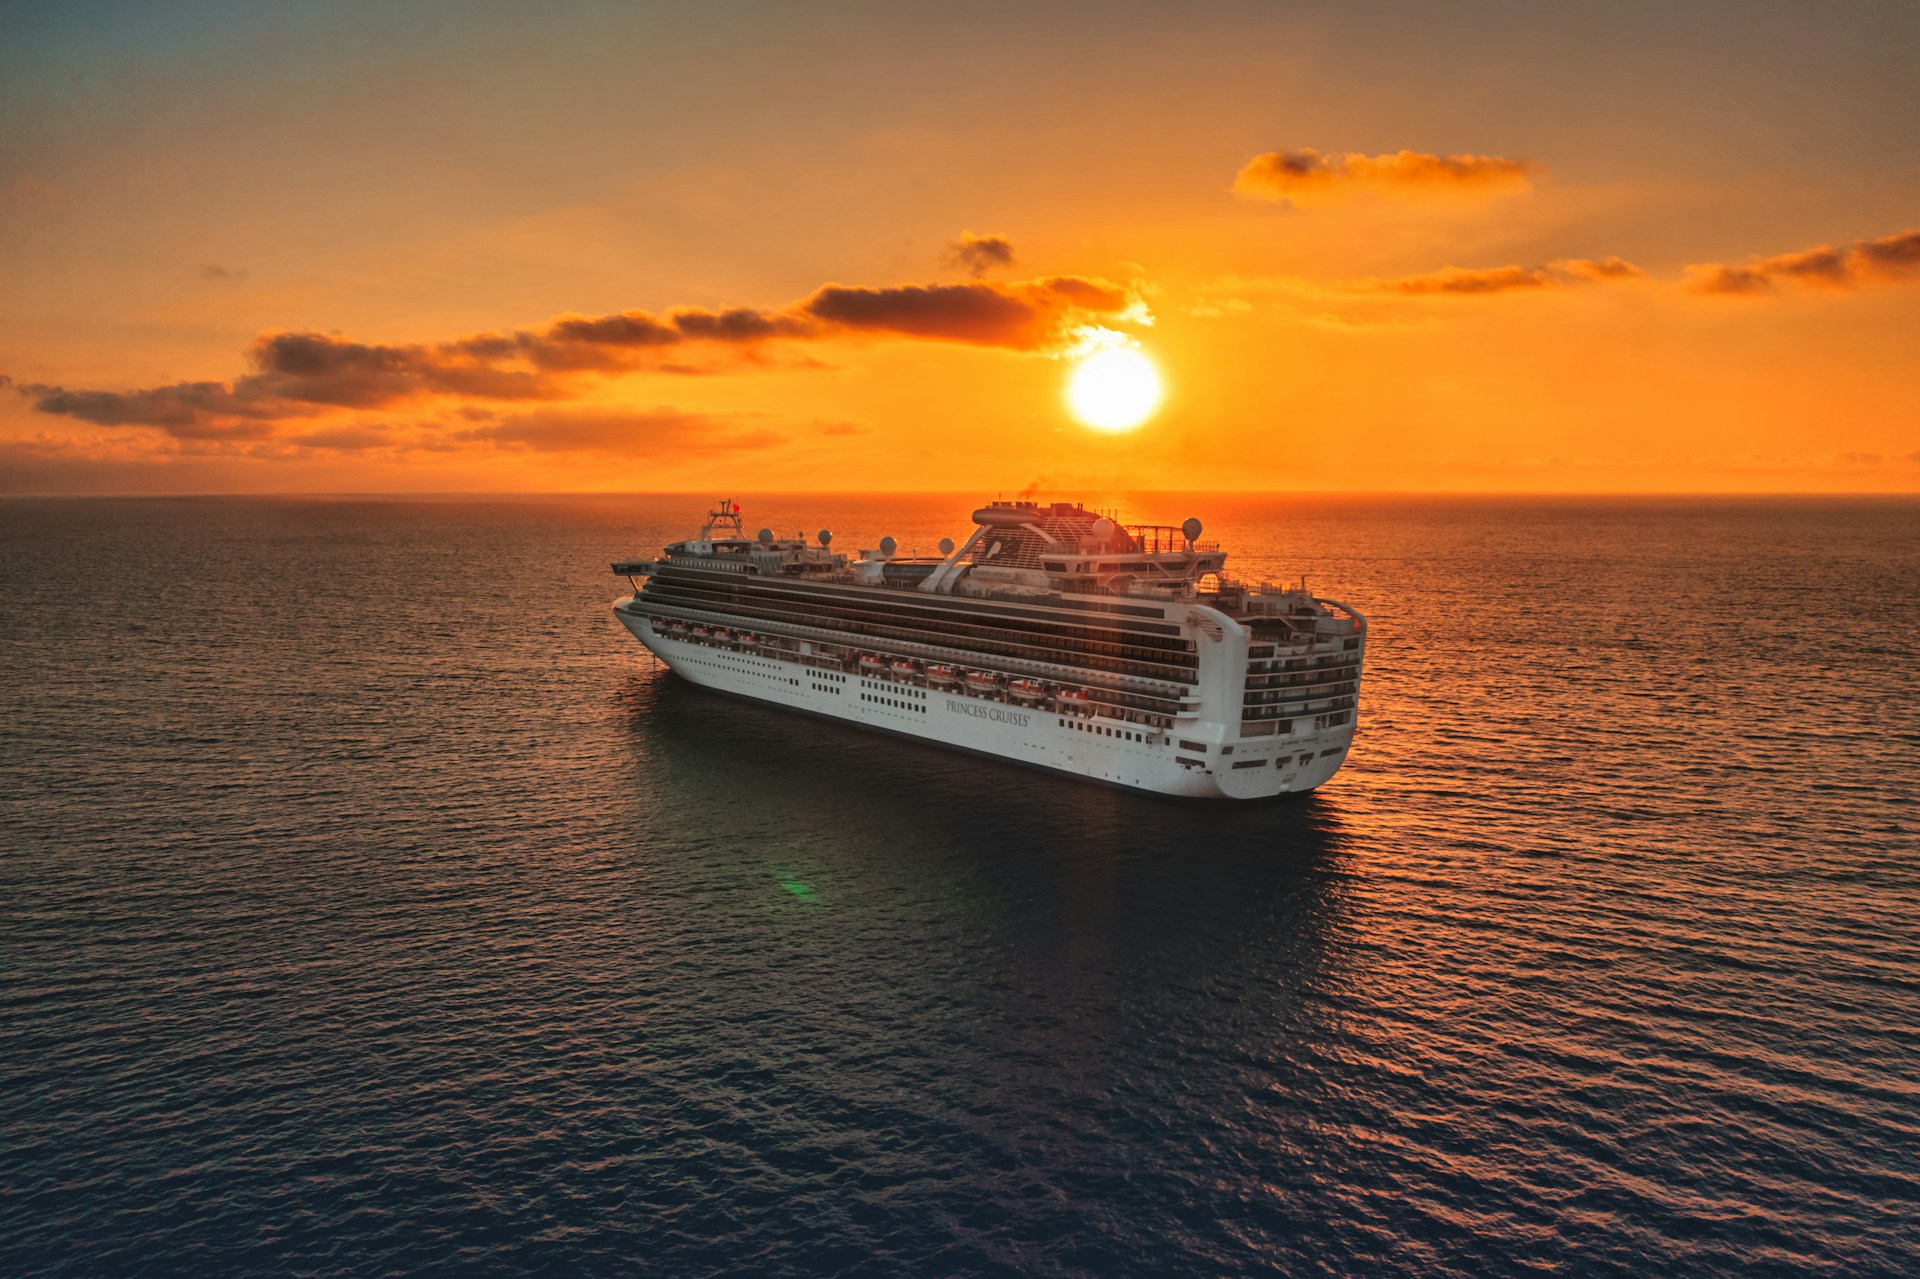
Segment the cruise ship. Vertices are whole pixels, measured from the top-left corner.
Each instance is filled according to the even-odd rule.
[[[996,501],[973,512],[973,532],[960,544],[942,538],[938,557],[902,556],[891,536],[852,557],[833,548],[831,531],[784,540],[765,528],[748,537],[736,502],[720,500],[695,538],[670,544],[658,558],[612,563],[634,591],[614,604],[616,618],[673,672],[702,686],[976,753],[1131,789],[1190,797],[1253,799],[1312,790],[1336,774],[1352,745],[1367,623],[1357,610],[1299,587],[1247,586],[1225,576],[1226,556],[1192,518],[1180,526],[1128,525],[1072,502]]]

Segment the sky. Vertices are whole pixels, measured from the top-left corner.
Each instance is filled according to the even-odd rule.
[[[1102,491],[1915,492],[1920,470],[1920,4],[1885,3],[1017,4],[311,4],[6,2],[0,96],[0,493],[865,490]],[[1096,429],[1068,403],[1068,381],[1091,355],[1137,351],[1162,384],[1157,407],[1130,431]]]

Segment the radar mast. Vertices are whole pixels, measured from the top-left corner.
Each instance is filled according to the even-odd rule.
[[[702,540],[711,540],[715,528],[731,528],[734,537],[744,541],[745,535],[739,505],[728,498],[720,498],[717,503],[717,509],[709,511],[700,535]]]

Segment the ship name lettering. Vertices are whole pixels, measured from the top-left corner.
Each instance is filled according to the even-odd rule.
[[[1026,713],[1010,710],[1003,707],[960,701],[948,697],[946,704],[948,710],[994,721],[1010,723],[1018,727],[1027,727],[1032,717]]]

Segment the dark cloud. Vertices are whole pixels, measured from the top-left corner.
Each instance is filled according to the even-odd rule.
[[[1367,190],[1405,197],[1470,194],[1491,196],[1529,190],[1529,174],[1537,170],[1530,161],[1465,154],[1446,157],[1407,150],[1379,155],[1322,153],[1312,148],[1264,153],[1253,158],[1237,174],[1231,190],[1247,198],[1302,203],[1330,203]]]
[[[1013,247],[1007,238],[992,235],[982,236],[964,230],[949,247],[948,263],[966,269],[976,280],[995,267],[1010,267],[1014,261]]]
[[[715,360],[755,363],[772,343],[818,342],[864,333],[1031,351],[1062,350],[1083,323],[1139,318],[1135,294],[1103,280],[1066,276],[1011,282],[876,288],[830,285],[782,310],[680,308],[661,315],[636,310],[601,316],[562,315],[539,329],[476,334],[440,343],[378,344],[313,332],[269,332],[258,336],[245,353],[253,370],[230,383],[198,382],[129,391],[23,386],[39,410],[109,426],[154,426],[182,439],[245,434],[258,424],[315,416],[328,410],[381,408],[438,398],[495,403],[562,402],[580,394],[577,376],[638,370],[689,375],[715,372]]]
[[[1138,304],[1129,291],[1104,281],[1075,277],[1051,277],[1011,284],[977,283],[879,288],[828,285],[797,306],[800,313],[828,327],[845,331],[889,334],[1026,351],[1050,350],[1068,343],[1073,330],[1093,319],[1117,320]]]
[[[1768,258],[1756,258],[1743,265],[1723,264],[1696,264],[1687,266],[1685,284],[1690,290],[1704,294],[1757,296],[1774,293],[1783,285],[1840,290],[1849,290],[1876,283],[1896,283],[1920,279],[1920,229],[1910,229],[1871,240],[1857,240],[1844,247],[1823,246]]]
[[[1472,296],[1643,278],[1643,270],[1615,256],[1602,259],[1566,259],[1535,267],[1508,266],[1481,269],[1447,268],[1429,274],[1368,283],[1372,289],[1413,295]]]
[[[376,407],[434,394],[493,400],[534,400],[558,398],[564,390],[543,371],[501,367],[502,356],[475,353],[463,342],[435,345],[381,345],[358,343],[330,335],[282,332],[265,334],[255,340],[248,353],[259,374],[235,382],[238,393],[269,395],[283,401],[342,407]]]
[[[202,278],[218,280],[244,280],[249,278],[249,273],[244,269],[231,269],[218,264],[209,263],[203,266],[199,273]]]
[[[289,407],[270,398],[215,382],[191,382],[128,392],[74,390],[28,383],[17,388],[41,412],[70,417],[104,426],[155,426],[182,439],[269,433],[270,421]]]

